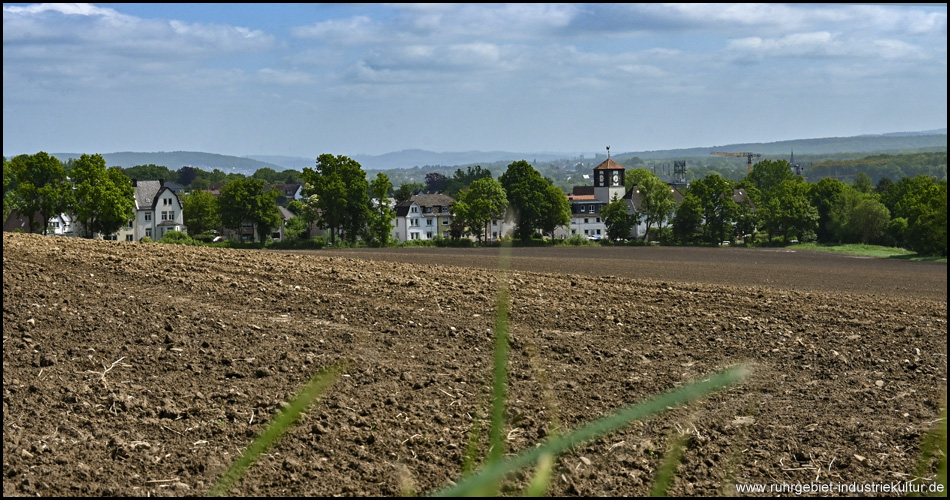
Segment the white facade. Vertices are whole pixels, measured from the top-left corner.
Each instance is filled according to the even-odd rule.
[[[135,186],[136,216],[133,222],[133,226],[121,239],[129,239],[139,241],[143,238],[147,237],[153,240],[160,240],[168,231],[185,231],[185,226],[183,220],[183,207],[179,196],[160,181],[137,181]]]
[[[437,237],[450,238],[453,217],[450,211],[450,206],[454,199],[446,195],[438,194],[422,194],[413,196],[408,199],[396,205],[396,215],[392,234],[395,239],[400,242],[419,240],[431,240]]]

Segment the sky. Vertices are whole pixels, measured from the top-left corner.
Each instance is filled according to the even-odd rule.
[[[608,145],[613,153],[938,129],[947,127],[947,4],[139,4],[3,4],[3,154],[192,151],[232,155],[375,155],[404,150],[603,153]]]

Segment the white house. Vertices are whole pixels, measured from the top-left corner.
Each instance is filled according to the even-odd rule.
[[[135,191],[136,213],[135,218],[132,222],[132,227],[120,235],[120,239],[140,241],[144,236],[154,240],[159,240],[169,231],[186,231],[183,219],[183,204],[178,194],[161,181],[140,181],[132,180]]]
[[[64,213],[52,216],[47,222],[46,228],[49,235],[69,236],[73,236],[73,224],[71,215]],[[20,231],[25,232],[29,232],[29,224],[26,218],[20,212],[13,210],[4,224],[3,231],[8,232]],[[40,215],[37,211],[34,220],[35,223],[39,222]],[[37,231],[40,232],[44,229],[38,226]]]
[[[395,239],[400,242],[415,240],[431,240],[437,237],[450,238],[451,225],[453,217],[450,211],[450,205],[455,199],[445,194],[417,194],[395,205],[396,215],[392,234]]]

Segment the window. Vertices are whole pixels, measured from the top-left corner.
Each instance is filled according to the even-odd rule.
[[[589,218],[585,218],[584,221],[585,224],[589,223]]]
[[[432,213],[432,207],[424,207],[424,213]]]
[[[450,220],[446,218],[445,218],[443,219],[442,220],[442,225],[448,225],[450,224]]]
[[[599,223],[601,223],[601,219],[598,217],[597,219],[596,217],[596,222]]]
[[[419,233],[417,232],[414,232],[410,233],[410,238],[411,240],[415,240],[419,239]]]
[[[441,212],[444,213],[448,213],[449,211],[449,207],[445,206],[441,207]]]
[[[163,206],[169,206],[172,204],[172,200],[169,198],[163,198],[162,203],[163,201]]]
[[[433,224],[433,220],[430,218],[426,218],[427,226],[432,226]]]
[[[417,206],[413,206],[410,208],[410,212],[413,213],[418,213],[418,208]]]
[[[127,234],[126,237],[126,241],[130,241],[129,242],[133,241],[133,235],[131,234]]]
[[[151,228],[146,228],[145,235],[145,236],[151,238],[152,236],[152,230]]]
[[[175,218],[175,211],[169,211],[169,219],[167,220],[174,220]]]
[[[425,234],[427,235],[427,239],[432,239],[433,232],[429,231]]]
[[[586,206],[582,205],[580,205],[579,208],[579,213],[585,213],[586,211]]]
[[[164,221],[169,220],[168,217],[168,212],[166,211],[162,211],[161,214],[161,220]]]
[[[151,222],[152,220],[152,213],[150,212],[145,212],[144,215],[144,220],[147,222]]]

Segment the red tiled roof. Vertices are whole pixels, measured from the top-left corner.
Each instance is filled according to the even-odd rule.
[[[625,170],[625,167],[624,167],[611,159],[607,159],[598,166],[594,168],[594,170],[613,169],[621,170]]]

